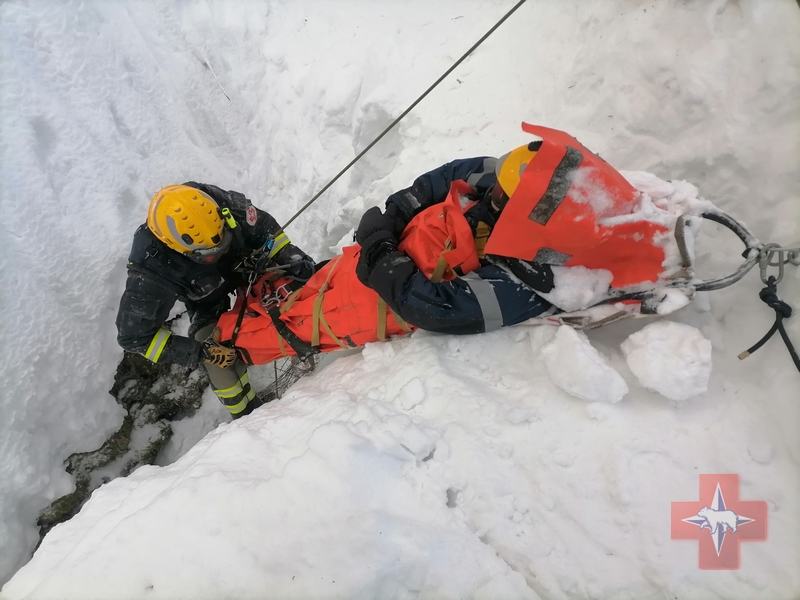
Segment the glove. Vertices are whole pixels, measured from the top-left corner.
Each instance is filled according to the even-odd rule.
[[[386,208],[386,212],[382,213],[378,207],[373,207],[366,211],[363,216],[355,233],[355,238],[358,244],[363,248],[367,239],[380,232],[387,232],[391,237],[396,239],[395,231],[397,215],[397,209],[395,204],[391,203]]]
[[[296,280],[302,282],[307,282],[315,272],[315,263],[310,257],[300,258],[298,257],[297,261],[287,272]]]
[[[201,359],[206,363],[222,368],[228,368],[233,365],[237,358],[236,351],[232,348],[220,345],[211,340],[207,340],[203,345],[201,349]]]

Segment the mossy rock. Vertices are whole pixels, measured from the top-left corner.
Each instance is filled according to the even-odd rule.
[[[66,471],[74,476],[75,491],[58,499],[40,513],[37,523],[40,529],[40,541],[52,527],[69,519],[77,513],[96,488],[118,476],[126,476],[141,465],[154,464],[158,455],[172,437],[170,422],[192,416],[202,404],[202,395],[209,381],[205,369],[192,370],[173,365],[158,365],[139,355],[126,352],[117,368],[114,384],[110,393],[127,412],[120,429],[113,433],[96,451],[71,454],[65,463]],[[154,424],[156,425],[143,441],[139,439],[140,447],[130,447],[136,432]]]

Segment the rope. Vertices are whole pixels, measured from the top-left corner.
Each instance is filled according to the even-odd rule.
[[[313,197],[282,226],[280,232],[287,227],[326,191],[396,125],[414,108],[456,68],[527,0],[520,0],[491,28],[446,71],[420,96],[388,126],[366,147]]]
[[[761,347],[773,336],[776,331],[780,332],[782,338],[798,371],[800,371],[800,358],[790,340],[783,324],[784,319],[791,317],[792,313],[792,308],[785,302],[780,299],[777,294],[777,280],[774,276],[770,276],[767,282],[767,286],[759,292],[760,299],[776,312],[776,318],[774,323],[770,329],[759,341],[750,348],[738,356],[740,360],[746,358]]]

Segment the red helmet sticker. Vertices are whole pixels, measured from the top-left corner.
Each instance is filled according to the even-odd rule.
[[[254,206],[251,205],[247,208],[246,213],[246,222],[251,226],[255,225],[257,221],[257,212]]]

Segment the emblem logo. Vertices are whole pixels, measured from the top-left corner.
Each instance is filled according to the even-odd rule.
[[[765,501],[739,501],[739,476],[735,474],[720,474],[714,475],[702,474],[700,478],[700,502],[671,502],[671,539],[690,539],[699,541],[699,569],[704,570],[736,570],[740,568],[740,558],[739,543],[746,541],[765,541],[767,537],[767,505]]]
[[[252,205],[247,208],[246,213],[246,222],[251,226],[255,225],[258,217],[256,209]]]

